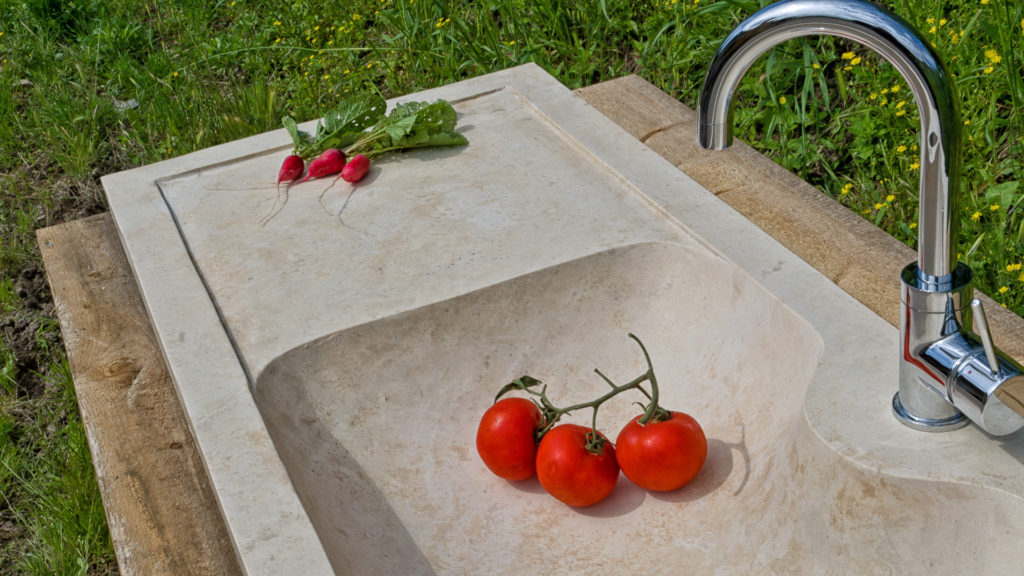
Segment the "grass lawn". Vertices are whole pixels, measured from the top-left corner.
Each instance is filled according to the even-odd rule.
[[[34,236],[35,229],[105,210],[99,176],[280,127],[281,116],[315,119],[349,93],[374,92],[390,97],[532,61],[574,88],[635,72],[693,107],[709,60],[726,33],[763,3],[746,0],[602,0],[594,2],[559,0],[377,0],[268,2],[243,0],[200,2],[185,0],[0,0],[0,267],[0,574],[105,574],[117,571],[59,332]],[[769,52],[747,75],[736,101],[736,135],[906,243],[915,243],[918,168],[918,118],[912,95],[897,73],[865,48],[831,38],[794,40]],[[955,75],[961,97],[965,140],[960,257],[977,271],[977,287],[1019,314],[1024,313],[1024,67],[1024,0],[894,0],[885,2],[930,38]]]

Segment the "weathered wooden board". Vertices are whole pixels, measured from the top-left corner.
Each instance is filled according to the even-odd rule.
[[[198,454],[110,216],[103,214],[38,231],[38,238],[66,346],[80,406],[121,572],[126,575],[232,575],[241,573]]]

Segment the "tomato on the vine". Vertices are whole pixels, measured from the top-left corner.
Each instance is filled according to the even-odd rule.
[[[485,464],[494,474],[507,480],[516,481],[529,479],[536,474],[536,462],[537,446],[536,431],[544,426],[544,418],[540,410],[531,400],[512,397],[499,400],[483,414],[477,433],[476,442],[478,452]]]
[[[558,500],[575,507],[586,507],[604,500],[613,490],[618,480],[619,470],[615,455],[615,447],[601,434],[600,453],[596,454],[588,451],[588,435],[593,429],[575,424],[563,424],[553,428],[545,434],[540,443],[537,454],[537,474],[542,487]]]
[[[707,443],[705,434],[697,421],[687,414],[680,412],[668,412],[669,418],[658,421],[652,420],[643,426],[638,422],[643,415],[637,416],[625,426],[617,437],[616,448],[617,461],[623,472],[632,482],[645,489],[655,491],[669,491],[677,489],[690,482],[701,470],[707,456]]]

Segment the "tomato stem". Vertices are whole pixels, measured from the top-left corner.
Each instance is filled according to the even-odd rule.
[[[641,426],[648,424],[652,419],[656,422],[661,421],[667,417],[667,412],[658,406],[659,391],[656,377],[650,357],[646,348],[640,339],[630,332],[628,336],[638,343],[648,366],[648,369],[644,376],[649,380],[651,387],[651,392],[649,396],[650,401],[643,415],[638,422]]]
[[[657,422],[670,418],[670,413],[658,406],[658,384],[648,351],[640,339],[631,333],[627,335],[638,343],[641,349],[648,367],[645,373],[622,385],[617,385],[599,370],[595,368],[595,373],[609,385],[611,390],[597,399],[561,408],[554,405],[546,395],[546,385],[536,389],[542,382],[530,376],[523,376],[504,386],[498,394],[495,400],[511,390],[522,390],[538,398],[536,402],[544,415],[545,425],[535,433],[538,441],[555,426],[562,416],[568,413],[586,408],[592,408],[592,430],[588,435],[588,450],[594,453],[600,453],[605,440],[598,434],[596,425],[598,409],[605,402],[627,390],[639,390],[649,401],[639,422],[642,426],[652,421]],[[641,385],[645,382],[650,382],[650,393]]]

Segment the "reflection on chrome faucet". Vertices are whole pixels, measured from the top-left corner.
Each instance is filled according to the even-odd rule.
[[[814,35],[833,35],[859,42],[875,50],[902,74],[915,98],[921,118],[918,258],[901,273],[900,379],[898,392],[893,399],[893,412],[901,422],[916,429],[932,431],[955,429],[972,420],[992,435],[1006,435],[1024,426],[1024,418],[1005,404],[995,391],[1012,380],[1016,386],[1024,382],[1024,368],[993,346],[980,301],[973,299],[973,272],[957,259],[961,161],[961,125],[958,100],[951,75],[929,42],[905,20],[885,9],[860,0],[787,0],[765,7],[740,24],[724,41],[711,62],[698,103],[698,143],[706,149],[724,149],[732,142],[731,98],[749,66],[771,47],[792,38]],[[978,318],[979,330],[972,333],[972,318]]]

